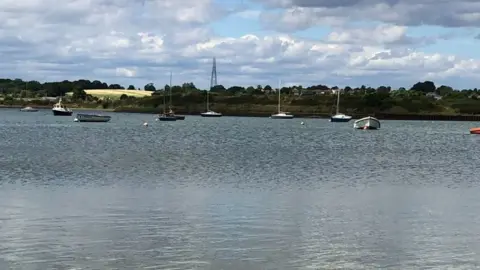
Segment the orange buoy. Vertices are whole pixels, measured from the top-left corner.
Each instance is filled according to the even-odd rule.
[[[470,130],[470,134],[480,134],[480,127],[476,127],[478,128],[471,128]]]

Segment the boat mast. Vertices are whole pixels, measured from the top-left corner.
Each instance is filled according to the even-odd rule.
[[[279,114],[281,109],[280,104],[281,98],[280,94],[281,90],[281,81],[279,78],[278,85],[278,112]]]
[[[210,88],[207,92],[207,100],[206,107],[208,113],[209,110],[209,93],[213,87],[211,83]]]
[[[169,88],[169,108],[171,111],[172,103],[172,72],[170,72]]]
[[[336,112],[337,116],[339,114],[339,110],[340,94],[340,89],[337,89],[337,99]]]

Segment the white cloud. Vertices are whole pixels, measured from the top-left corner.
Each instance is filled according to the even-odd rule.
[[[469,26],[480,27],[480,3],[476,0],[462,0],[453,2],[444,0],[339,0],[335,1],[327,0],[255,0],[271,7],[284,7],[285,11],[273,15],[283,22],[294,13],[296,13],[295,20],[290,20],[291,25],[284,27],[300,29],[321,23],[327,23],[335,18],[337,21],[356,21],[361,20],[380,21],[386,23],[409,25],[436,25],[452,27]],[[309,24],[304,24],[307,19]]]
[[[368,84],[373,85],[388,84],[410,86],[417,81],[426,78],[433,78],[439,82],[458,81],[460,77],[472,82],[478,82],[480,60],[437,53],[424,53],[421,46],[433,43],[440,37],[413,37],[408,35],[408,27],[401,24],[415,24],[415,15],[422,14],[426,22],[438,22],[454,18],[459,22],[473,23],[477,20],[476,3],[463,1],[450,9],[454,14],[433,12],[435,6],[445,7],[451,3],[421,1],[413,3],[406,0],[385,0],[384,4],[376,0],[352,1],[315,1],[317,7],[311,8],[308,0],[296,1],[304,7],[291,7],[292,0],[269,0],[271,5],[280,4],[292,9],[286,13],[263,13],[251,8],[241,9],[231,18],[269,21],[278,16],[274,26],[286,30],[307,28],[320,22],[327,22],[335,27],[324,39],[305,39],[288,32],[262,34],[252,33],[237,37],[220,37],[208,23],[214,22],[231,13],[231,9],[218,7],[213,0],[184,1],[162,0],[131,1],[123,0],[68,0],[57,2],[50,0],[32,0],[18,1],[0,1],[0,64],[5,76],[45,81],[83,78],[104,80],[109,83],[134,84],[139,87],[151,81],[160,87],[168,83],[168,74],[172,70],[175,82],[192,81],[203,87],[208,87],[211,68],[211,58],[216,56],[219,83],[227,85],[247,85],[268,84],[275,85],[279,78],[285,83],[352,85]],[[357,26],[347,23],[363,17],[368,16],[385,22],[372,26]],[[234,35],[236,25],[224,25]],[[427,13],[427,7],[433,9]]]
[[[135,77],[137,72],[137,69],[135,68],[116,68],[116,75],[120,77]]]

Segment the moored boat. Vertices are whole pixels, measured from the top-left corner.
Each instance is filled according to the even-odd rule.
[[[379,120],[373,117],[369,116],[356,120],[354,123],[354,128],[357,129],[366,129],[373,130],[380,129],[381,125]]]
[[[62,103],[62,98],[60,98],[58,103],[54,104],[52,111],[55,116],[71,116],[73,113],[73,111],[68,108],[64,105]]]
[[[165,114],[161,114],[158,116],[158,120],[161,121],[177,121],[177,117],[174,115],[167,113],[163,113]]]
[[[20,110],[20,111],[25,112],[36,112],[39,110],[28,106],[26,107],[25,107],[21,109]]]
[[[201,114],[202,117],[222,117],[222,113],[220,113],[209,110],[209,111],[202,113]]]
[[[476,128],[471,128],[470,130],[470,134],[480,134],[480,128],[478,127]]]
[[[77,122],[108,122],[111,120],[111,116],[95,114],[83,114],[77,113],[75,120]]]
[[[158,116],[157,120],[162,121],[171,121],[184,120],[186,116],[180,115],[175,115],[175,114],[172,108],[172,98],[171,93],[172,77],[172,73],[170,72],[169,92],[169,99],[170,97],[169,106],[169,110],[170,111],[166,112],[167,105],[166,104],[166,97],[165,99],[166,94],[164,90],[163,97],[163,113],[158,115]]]
[[[341,113],[337,113],[337,114],[333,116],[330,118],[330,122],[349,122],[352,118],[352,116],[349,116]]]
[[[170,108],[170,109],[168,114],[175,117],[177,121],[178,120],[185,120],[185,115],[179,115],[175,114],[175,112]]]
[[[278,92],[278,98],[277,113],[270,116],[271,119],[293,119],[294,117],[295,116],[290,113],[281,111],[281,82],[279,79]]]
[[[346,115],[342,113],[341,114],[339,110],[340,104],[340,90],[337,90],[337,97],[336,110],[336,114],[330,118],[330,122],[349,122],[352,118],[352,116]]]
[[[276,114],[274,114],[269,117],[272,119],[293,119],[294,117],[294,115],[293,115],[288,112],[279,112]]]

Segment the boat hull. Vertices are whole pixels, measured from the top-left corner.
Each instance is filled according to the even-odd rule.
[[[161,121],[177,121],[177,117],[173,115],[160,115],[159,117],[158,115],[158,120]]]
[[[108,122],[111,120],[111,116],[100,115],[90,114],[77,114],[76,118],[78,121],[79,122]]]
[[[204,112],[206,113],[201,113],[201,116],[204,117],[222,117],[222,114],[221,113],[209,112]]]
[[[355,121],[354,124],[354,128],[356,129],[371,130],[375,130],[380,129],[381,125],[379,120],[373,117],[366,117]]]
[[[38,112],[38,110],[36,109],[20,109],[20,111],[25,112]]]
[[[54,116],[70,116],[74,113],[71,111],[66,111],[52,110]]]
[[[185,115],[175,115],[176,120],[185,120]]]
[[[286,115],[282,116],[273,115],[269,118],[274,119],[292,119],[295,117],[292,115],[288,115],[284,116]]]
[[[330,120],[330,122],[348,122],[352,119],[350,118],[339,118],[331,117]]]
[[[470,130],[470,134],[475,134],[480,135],[480,128],[471,128]]]

